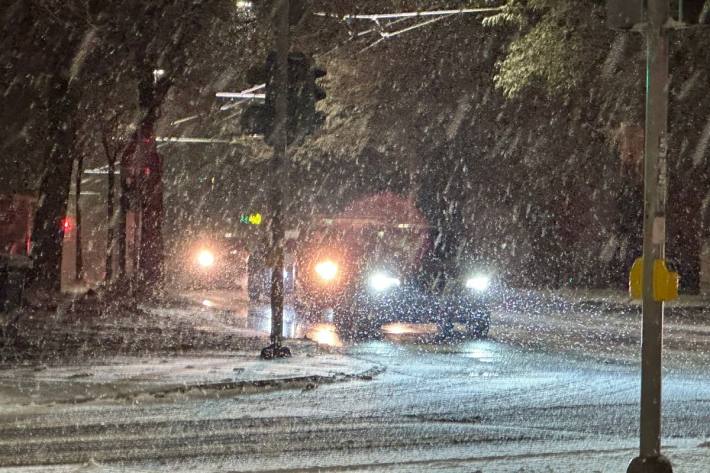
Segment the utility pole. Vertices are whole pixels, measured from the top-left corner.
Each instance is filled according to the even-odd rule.
[[[647,80],[644,161],[644,195],[642,309],[643,313],[640,430],[640,455],[630,463],[627,473],[672,473],[671,463],[661,454],[661,389],[662,367],[662,337],[664,302],[654,297],[654,266],[656,261],[665,259],[667,180],[667,161],[668,139],[667,135],[669,47],[667,23],[670,11],[669,0],[647,0],[646,40],[647,52]]]
[[[282,345],[283,335],[284,285],[283,275],[284,267],[283,189],[281,187],[285,177],[285,164],[287,156],[288,72],[288,55],[290,47],[289,0],[276,0],[273,5],[273,10],[271,15],[275,39],[275,49],[274,88],[275,94],[273,131],[271,135],[273,149],[270,197],[271,216],[270,221],[271,238],[270,261],[272,269],[271,290],[271,345],[262,350],[261,355],[265,359],[290,356],[290,350]]]
[[[107,217],[106,249],[105,258],[105,275],[104,279],[105,283],[110,283],[113,278],[113,261],[115,233],[114,225],[115,221],[114,201],[115,199],[115,181],[116,155],[109,149],[108,140],[104,133],[102,140],[108,162],[107,187],[107,207],[106,205]]]
[[[76,163],[75,188],[75,281],[79,282],[83,280],[83,266],[82,243],[82,219],[80,199],[83,169],[83,153],[79,153]]]

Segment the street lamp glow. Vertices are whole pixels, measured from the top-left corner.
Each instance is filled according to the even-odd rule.
[[[326,260],[318,263],[315,267],[315,271],[322,281],[327,282],[334,280],[338,272],[338,268],[337,264],[330,260]]]
[[[207,249],[203,249],[198,252],[196,257],[196,261],[199,266],[203,268],[209,268],[213,266],[215,262],[215,257],[212,251]]]

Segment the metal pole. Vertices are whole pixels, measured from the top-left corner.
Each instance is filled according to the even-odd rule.
[[[287,151],[288,56],[290,45],[289,16],[289,0],[276,0],[272,16],[275,39],[276,58],[274,76],[275,101],[274,106],[274,125],[271,137],[273,145],[271,188],[271,220],[271,257],[272,269],[271,292],[271,346],[262,350],[262,357],[267,358],[289,356],[290,352],[286,347],[282,347],[283,333],[284,285],[283,275],[284,261],[283,195],[282,184]]]
[[[115,156],[111,157],[107,156],[108,160],[107,191],[107,204],[106,208],[107,216],[106,250],[105,257],[105,274],[104,281],[109,284],[113,278],[113,261],[115,233],[114,225],[115,221],[114,201],[115,199]]]
[[[82,243],[82,218],[80,201],[83,167],[83,154],[79,154],[77,158],[77,162],[75,180],[75,281],[78,282],[83,279],[83,266]]]
[[[663,302],[653,298],[653,271],[654,261],[665,257],[665,238],[667,186],[667,154],[668,74],[668,52],[669,44],[666,24],[669,18],[669,0],[648,0],[646,36],[647,50],[647,80],[644,167],[643,278],[643,294],[642,363],[640,427],[640,456],[633,460],[629,466],[628,473],[672,472],[671,465],[661,454],[661,398]]]

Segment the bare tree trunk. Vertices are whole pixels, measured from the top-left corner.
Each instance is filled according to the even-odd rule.
[[[162,231],[163,210],[162,160],[156,146],[155,131],[161,108],[173,83],[174,75],[183,70],[187,62],[187,54],[188,46],[201,31],[200,22],[194,21],[209,4],[214,2],[198,0],[190,3],[183,13],[184,28],[179,29],[167,51],[163,50],[160,55],[155,55],[149,48],[152,37],[152,24],[142,22],[138,27],[138,41],[135,46],[134,55],[139,73],[138,90],[139,105],[144,117],[139,124],[134,154],[137,185],[137,199],[140,206],[140,243],[137,247],[139,264],[137,268],[142,287],[150,288],[161,280],[164,246]],[[156,7],[147,2],[142,18],[150,19],[156,11]],[[170,68],[166,71],[158,70],[165,57],[170,57]]]
[[[40,203],[35,215],[32,239],[32,249],[33,269],[30,280],[32,285],[53,291],[59,291],[61,286],[61,266],[62,244],[64,235],[62,221],[66,215],[73,163],[72,154],[75,137],[75,116],[76,100],[72,95],[68,79],[58,72],[52,77],[47,102],[49,120],[48,131],[49,150],[46,168],[40,186]]]
[[[131,204],[135,200],[131,194],[135,188],[134,183],[134,167],[133,160],[136,147],[137,136],[134,132],[129,143],[120,158],[120,175],[119,184],[120,188],[119,203],[119,213],[117,237],[118,255],[118,277],[122,279],[126,278],[127,272],[127,217]]]
[[[140,243],[138,250],[140,257],[140,263],[138,267],[140,279],[149,285],[157,283],[162,275],[162,266],[164,247],[162,232],[163,206],[162,161],[156,147],[154,127],[154,122],[152,118],[145,121],[139,144],[140,153],[139,153],[141,168],[139,183],[139,193],[141,205],[140,232]]]
[[[461,171],[457,167],[457,156],[452,153],[442,157],[445,161],[437,161],[433,163],[426,163],[427,167],[420,175],[417,196],[417,206],[425,215],[431,227],[427,239],[427,251],[423,254],[418,283],[433,293],[441,293],[449,282],[456,279],[459,274],[458,254],[461,249],[464,227],[463,212],[461,207],[463,188],[462,182],[451,177],[460,175]],[[426,184],[420,182],[426,175]]]

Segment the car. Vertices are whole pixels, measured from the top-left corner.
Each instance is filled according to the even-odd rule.
[[[293,298],[297,313],[312,321],[321,321],[327,313],[342,335],[348,338],[358,338],[378,335],[383,325],[397,323],[435,325],[441,335],[446,337],[462,334],[484,337],[489,333],[490,317],[486,295],[491,289],[492,279],[487,273],[472,272],[460,281],[452,279],[443,291],[430,291],[421,280],[421,260],[430,245],[430,228],[426,221],[410,200],[393,194],[378,194],[356,202],[342,214],[321,219],[300,235],[295,249]]]
[[[242,287],[247,268],[247,253],[242,242],[231,233],[218,233],[212,234],[202,234],[192,239],[182,241],[170,261],[171,271],[178,285],[194,289],[230,289]]]
[[[407,281],[384,271],[374,271],[361,281],[352,297],[342,306],[336,308],[334,312],[334,322],[342,335],[354,339],[378,337],[384,332],[392,334],[420,333],[416,325],[435,327],[438,338],[447,339],[464,337],[487,338],[490,327],[490,310],[483,294],[486,289],[482,287],[473,288],[455,281],[441,293],[432,293],[414,279]]]

